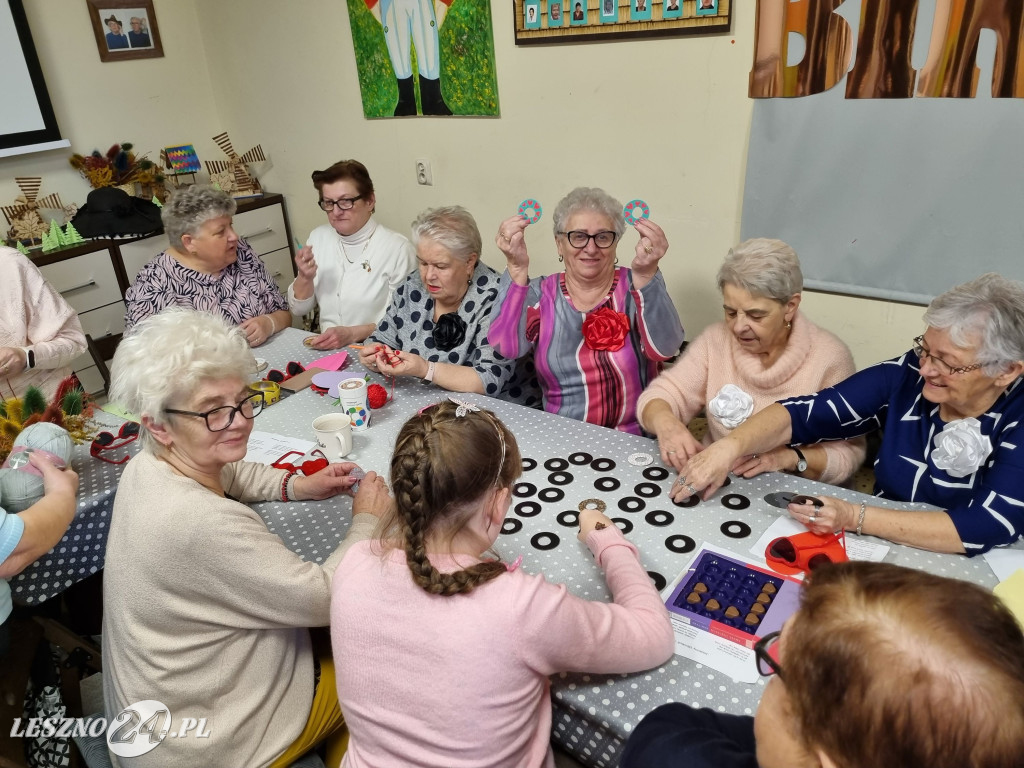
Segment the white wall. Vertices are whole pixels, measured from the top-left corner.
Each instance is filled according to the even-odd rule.
[[[504,260],[492,241],[498,225],[526,197],[536,197],[545,207],[545,217],[528,232],[535,274],[556,270],[550,213],[563,194],[580,184],[601,186],[624,201],[643,197],[673,244],[662,266],[690,338],[720,316],[720,300],[713,279],[722,257],[738,236],[751,101],[745,96],[754,38],[754,2],[736,2],[732,35],[516,48],[513,41],[512,2],[492,3],[501,118],[413,118],[370,121],[363,119],[346,5],[342,0],[156,0],[166,58],[100,64],[84,4],[62,0],[31,0],[29,15],[60,125],[76,151],[103,149],[114,140],[132,139],[153,153],[169,144],[194,142],[203,160],[219,156],[209,137],[228,129],[239,152],[260,142],[272,163],[262,176],[267,189],[285,194],[292,227],[300,237],[325,219],[316,205],[309,173],[347,156],[365,161],[377,186],[379,219],[402,232],[423,207],[459,203],[473,211],[485,239],[484,260],[500,269]],[[815,320],[847,339],[860,366],[900,352],[920,330],[920,308],[864,300],[807,294],[804,307]],[[14,198],[14,174],[44,175],[44,188],[82,203],[89,188],[66,164],[67,153],[0,161],[0,202]],[[417,157],[431,160],[435,186],[416,186],[413,168]],[[637,237],[628,233],[619,258],[628,262]]]
[[[43,176],[42,195],[58,192],[64,203],[84,204],[91,187],[67,162],[72,153],[105,152],[114,142],[131,141],[138,152],[158,162],[161,147],[194,141],[201,156],[213,159],[218,150],[210,138],[223,130],[215,108],[206,57],[199,32],[194,0],[156,0],[154,5],[166,56],[159,58],[101,63],[85,2],[62,0],[28,0],[24,5],[62,137],[70,140],[72,149],[53,151],[0,159],[0,204],[10,204],[19,192],[14,176]],[[7,224],[0,215],[0,225]]]

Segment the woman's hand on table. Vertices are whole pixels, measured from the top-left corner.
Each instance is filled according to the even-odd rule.
[[[245,334],[250,347],[257,347],[266,342],[273,333],[275,324],[272,318],[268,315],[261,315],[248,319],[239,324],[239,326]]]
[[[499,227],[495,240],[498,247],[506,257],[510,277],[519,285],[528,285],[529,257],[525,241],[525,229],[530,225],[530,221],[520,214],[515,215],[503,221]]]
[[[299,277],[309,280],[313,280],[317,273],[317,266],[311,246],[306,245],[298,251],[295,257],[295,262]]]
[[[676,501],[682,501],[693,495],[700,495],[702,499],[706,500],[723,485],[731,468],[738,458],[732,454],[730,439],[726,437],[714,443],[690,458],[679,471],[679,477],[670,490],[669,495]]]
[[[578,533],[578,539],[583,542],[586,542],[587,537],[592,531],[615,525],[614,521],[601,512],[596,509],[585,508],[579,514],[578,521],[579,519],[580,529]]]
[[[342,348],[360,340],[355,332],[353,327],[345,326],[335,326],[326,328],[321,334],[312,338],[308,343],[311,348],[319,350],[329,350]]]
[[[662,461],[679,472],[691,457],[704,450],[704,446],[696,439],[686,426],[671,413],[667,413],[652,427],[657,438]]]
[[[390,507],[391,501],[388,487],[383,477],[372,471],[367,473],[360,483],[359,488],[355,495],[353,503],[353,515],[363,513],[371,514],[379,518],[383,516]]]
[[[792,449],[786,446],[781,446],[766,453],[745,455],[737,459],[731,470],[735,475],[746,478],[751,478],[763,473],[771,471],[784,472],[790,472],[796,470],[796,454]]]
[[[817,507],[811,503],[803,504],[790,504],[787,509],[792,517],[806,526],[809,530],[819,534],[833,533],[842,530],[856,530],[860,506],[837,498],[817,496],[824,505]]]
[[[24,351],[19,348],[11,347],[0,347],[0,376],[6,376],[21,373],[27,366],[26,356]]]
[[[325,468],[309,476],[296,476],[293,485],[293,490],[296,500],[323,500],[349,491],[357,480],[349,474],[358,466],[351,462],[330,463]]]
[[[665,255],[668,249],[667,237],[661,227],[647,219],[638,219],[634,225],[640,237],[635,249],[635,255],[631,265],[634,286],[638,289],[642,288],[653,279],[659,268],[659,262]]]

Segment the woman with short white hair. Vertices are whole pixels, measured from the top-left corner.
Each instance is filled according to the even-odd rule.
[[[210,187],[192,186],[177,189],[164,206],[161,215],[170,246],[141,269],[125,295],[126,309],[125,324],[126,332],[142,320],[170,306],[187,307],[214,313],[241,327],[250,346],[259,346],[280,330],[290,325],[291,317],[286,300],[257,254],[233,229],[232,220],[237,204],[227,193]]]
[[[285,765],[342,726],[329,654],[316,654],[308,628],[328,625],[331,576],[345,549],[344,542],[322,565],[305,561],[287,548],[248,504],[253,502],[323,499],[351,490],[353,463],[331,464],[311,477],[243,460],[255,417],[263,408],[263,395],[248,388],[257,367],[243,331],[208,313],[172,307],[143,321],[121,341],[112,365],[111,398],[141,418],[142,451],[129,462],[119,483],[106,547],[103,646],[105,708],[111,718],[136,701],[157,700],[167,707],[174,720],[163,725],[172,732],[181,730],[182,718],[207,719],[210,737],[166,739],[160,748],[133,760],[132,765]],[[354,528],[361,512],[378,513],[387,504],[387,489],[374,473],[367,474],[353,503]]]
[[[790,514],[814,532],[854,531],[929,550],[974,555],[1018,540],[1024,533],[1024,300],[1024,284],[991,272],[949,290],[932,301],[923,318],[927,326],[905,354],[858,372],[839,384],[813,394],[792,397],[766,408],[682,466],[677,484],[687,496],[700,493],[706,498],[722,485],[730,469],[742,459],[790,443],[804,444],[865,435],[877,429],[884,431],[875,468],[875,495],[888,499],[929,504],[939,509],[926,511],[886,508],[822,497],[820,505],[790,504]]]
[[[474,217],[460,205],[424,210],[412,224],[412,242],[416,248],[418,267],[395,291],[383,318],[367,339],[360,355],[360,361],[368,368],[390,376],[413,376],[447,390],[497,396],[504,393],[514,371],[513,362],[497,355],[486,340],[498,292],[498,273],[481,261],[482,240]]]
[[[746,418],[784,397],[832,386],[856,371],[849,349],[839,338],[817,326],[799,310],[804,280],[796,252],[784,241],[762,238],[746,240],[730,250],[718,273],[716,282],[723,297],[724,320],[705,329],[688,347],[680,360],[652,382],[639,399],[637,407],[641,424],[657,437],[663,461],[679,470],[693,455],[739,426]],[[743,461],[732,469],[747,478],[768,471],[785,471],[829,483],[841,483],[850,477],[865,459],[864,439],[809,446],[781,446]],[[687,428],[690,422],[706,409],[708,428],[702,445]],[[672,493],[679,496],[683,491],[673,486]]]

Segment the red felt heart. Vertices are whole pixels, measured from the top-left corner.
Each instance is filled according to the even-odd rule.
[[[309,476],[327,467],[329,464],[328,460],[324,458],[317,458],[319,459],[310,460],[303,462],[300,467],[301,471],[305,476]]]

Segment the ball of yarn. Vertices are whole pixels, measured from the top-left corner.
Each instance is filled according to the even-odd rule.
[[[380,408],[386,404],[388,400],[387,390],[381,384],[370,384],[367,389],[368,402],[371,409],[376,409]]]
[[[71,437],[66,429],[50,422],[38,422],[27,427],[18,434],[13,443],[14,447],[23,446],[42,449],[58,456],[66,462],[70,461],[73,445]]]
[[[3,507],[8,513],[25,511],[45,495],[42,477],[28,472],[8,468],[0,470],[0,496],[3,500]],[[48,422],[39,422],[24,429],[15,439],[13,443],[14,447],[22,446],[42,449],[54,454],[69,464],[72,451],[72,441],[66,429]]]
[[[15,469],[3,468],[0,471],[0,496],[3,500],[3,509],[9,513],[16,513],[26,510],[43,497],[44,493],[44,486],[42,477]]]

